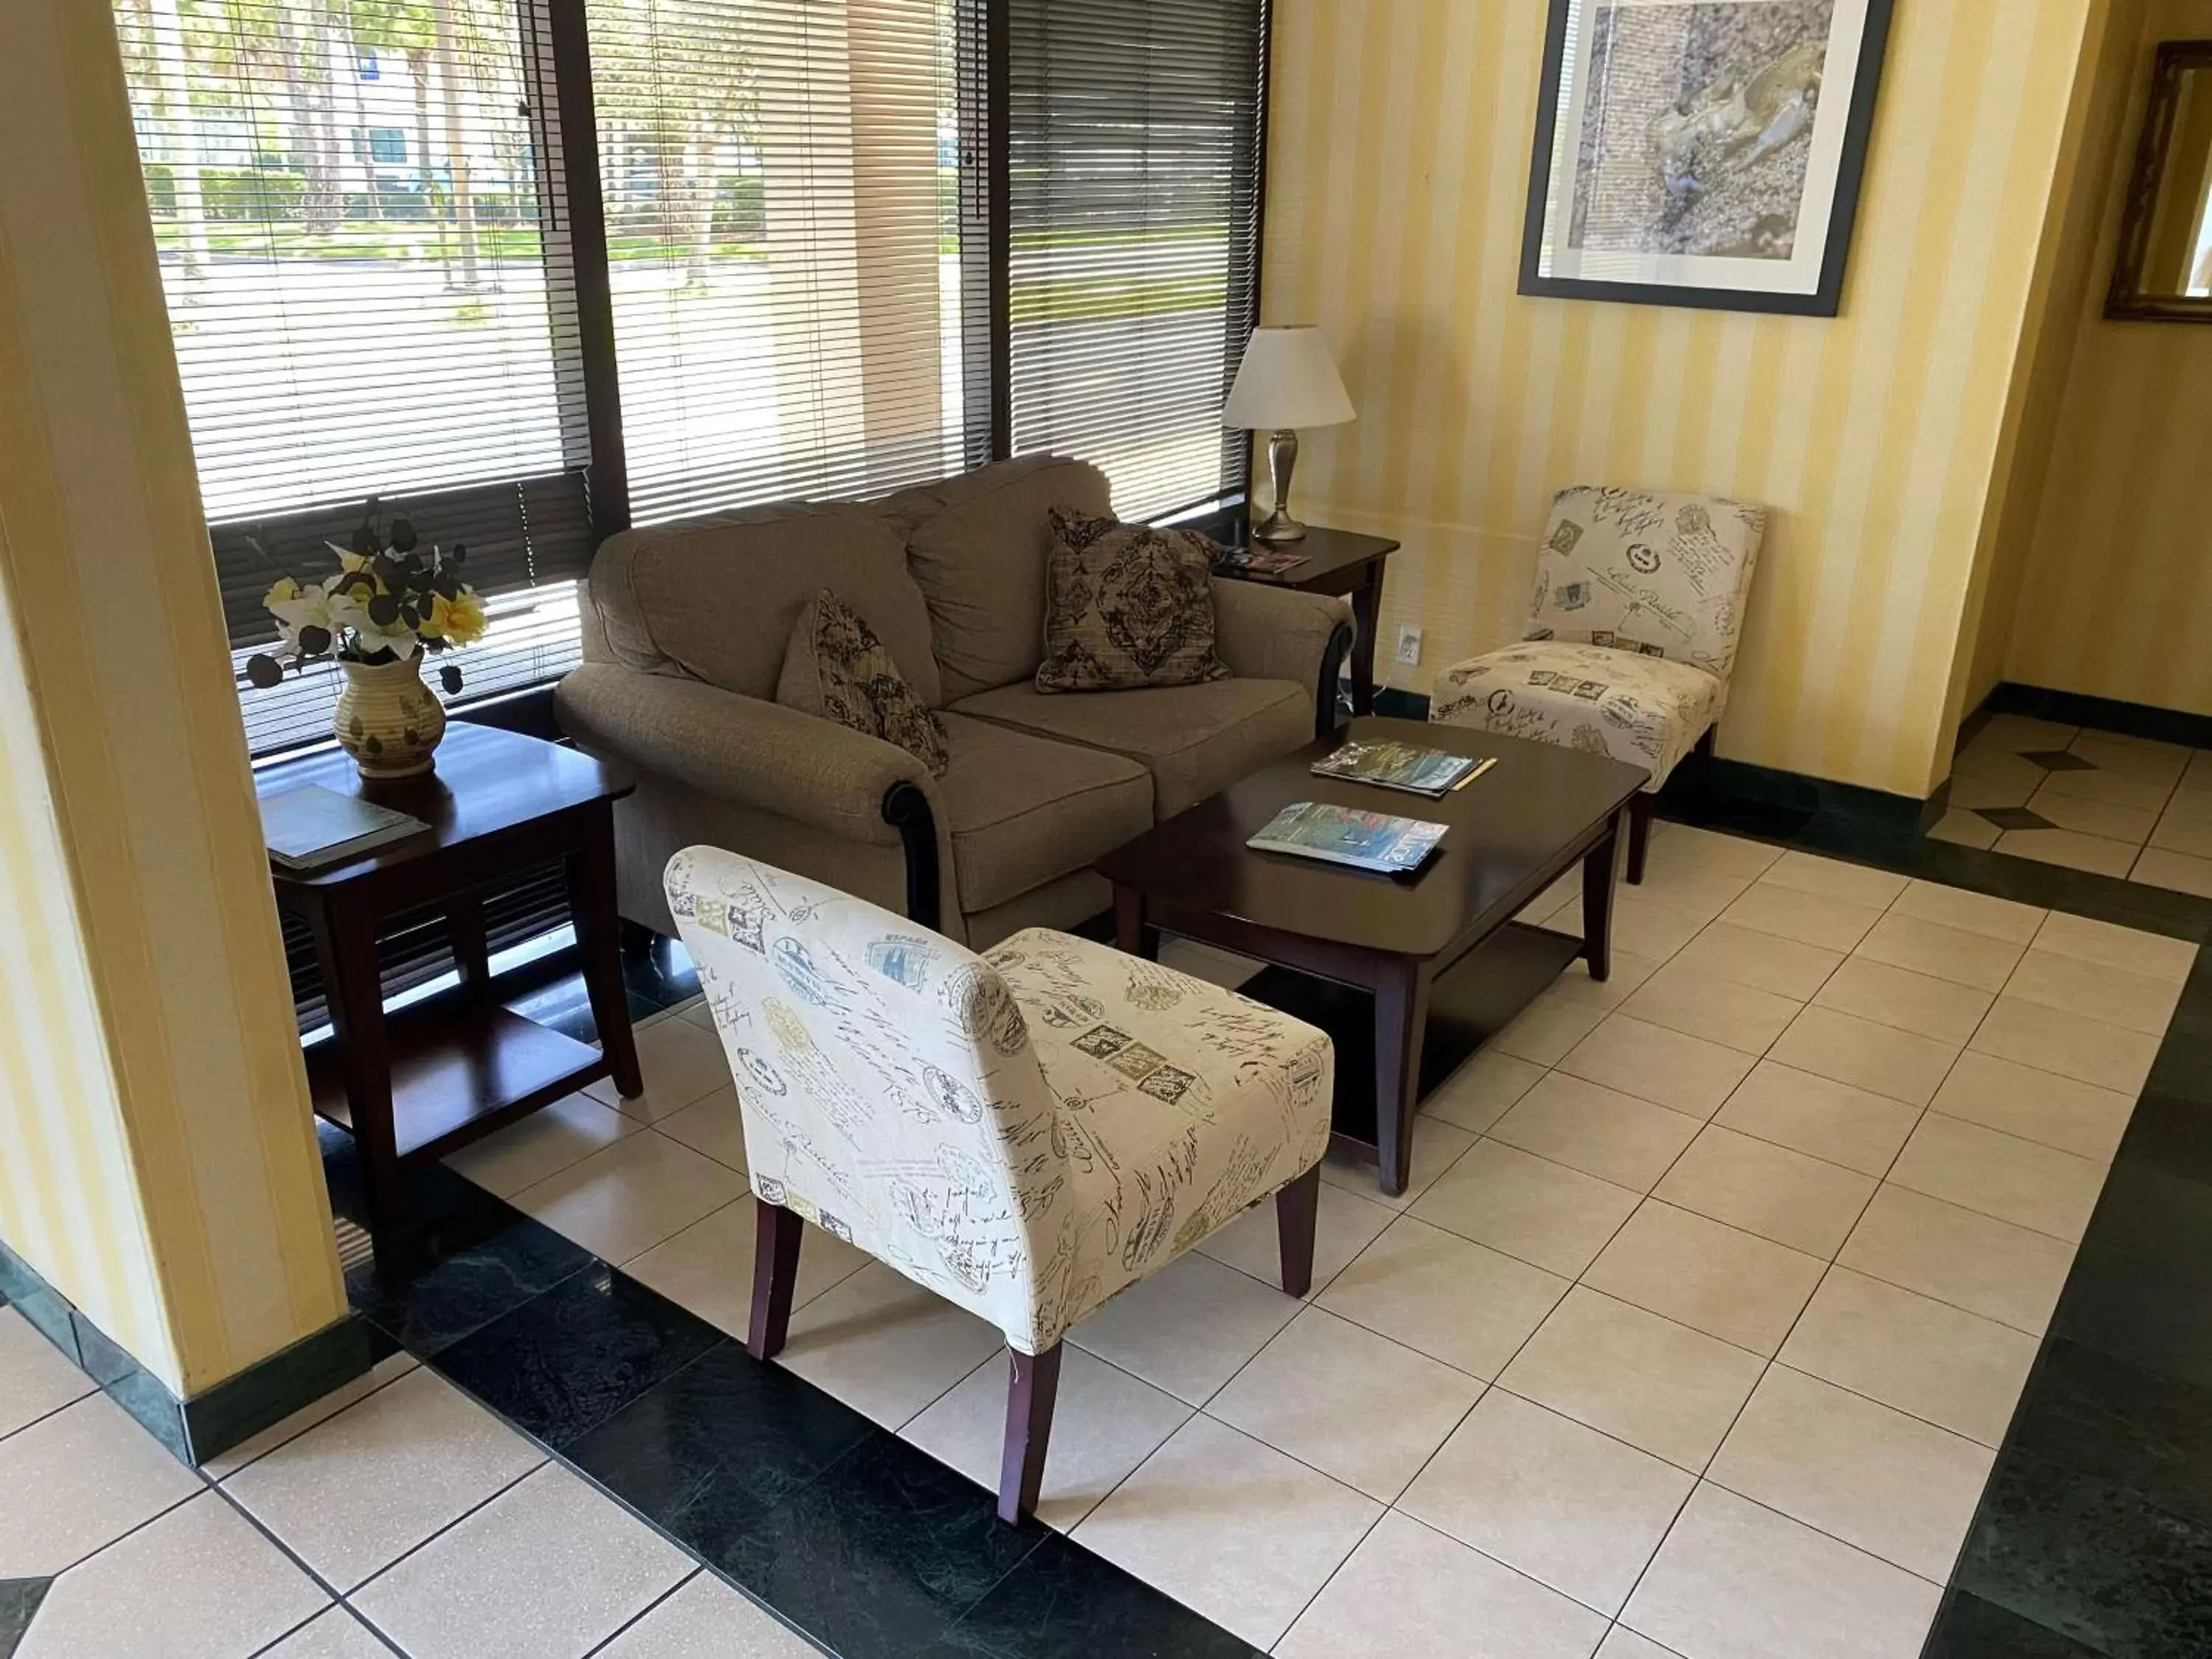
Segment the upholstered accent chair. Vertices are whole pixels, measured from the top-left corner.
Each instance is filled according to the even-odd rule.
[[[1763,506],[1696,495],[1577,486],[1557,495],[1540,550],[1534,598],[1524,641],[1460,663],[1440,674],[1431,695],[1431,720],[1579,748],[1645,768],[1650,780],[1632,804],[1627,878],[1643,880],[1655,796],[1681,760],[1694,750],[1707,755],[1725,706],[1747,593],[1767,522]]]
[[[1039,928],[1016,933],[981,956],[865,901],[732,853],[694,847],[676,854],[665,872],[665,897],[701,979],[736,1081],[759,1226],[748,1348],[764,1361],[784,1346],[804,1221],[811,1221],[1000,1328],[1012,1352],[999,1513],[1014,1522],[1034,1510],[1043,1471],[1063,1337],[1079,1320],[1266,1198],[1276,1198],[1284,1291],[1299,1297],[1310,1287],[1321,1161],[1328,1143],[1334,1054],[1326,1034],[1226,990],[1103,945]]]

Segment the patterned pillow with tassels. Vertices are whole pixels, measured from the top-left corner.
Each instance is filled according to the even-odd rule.
[[[1035,680],[1040,692],[1085,692],[1200,684],[1229,678],[1230,671],[1217,653],[1211,573],[1213,544],[1196,532],[1125,524],[1059,507],[1049,512],[1054,542],[1049,556],[1044,657]]]

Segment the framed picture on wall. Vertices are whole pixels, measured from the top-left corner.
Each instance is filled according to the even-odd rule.
[[[1552,0],[1531,173],[1519,291],[1529,295],[1822,316],[1838,314],[1893,0]]]

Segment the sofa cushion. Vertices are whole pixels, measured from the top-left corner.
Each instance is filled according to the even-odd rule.
[[[1105,476],[1086,463],[1044,455],[998,464],[890,497],[877,506],[888,520],[906,528],[912,577],[924,596],[945,696],[955,697],[1030,678],[1041,661],[1045,596],[1045,564],[1053,541],[1048,510],[1057,506],[1103,515],[1112,511]],[[886,635],[904,661],[903,644]]]
[[[1044,654],[1034,680],[1039,690],[1057,694],[1196,684],[1230,677],[1216,650],[1211,562],[1213,544],[1196,532],[1132,525],[1054,507],[1049,513],[1055,541],[1048,558]]]
[[[831,588],[862,617],[889,649],[921,698],[933,708],[944,702],[942,683],[933,659],[928,607],[907,570],[902,524],[871,507],[792,502],[626,531],[607,539],[594,559],[588,584],[609,651],[616,662],[647,672],[667,672],[671,665],[725,690],[763,699],[774,698],[792,629],[799,614],[823,587]]]
[[[1284,681],[1234,678],[1202,684],[1100,693],[1042,695],[1031,684],[1012,685],[962,699],[951,711],[1128,757],[1143,764],[1153,776],[1155,814],[1164,820],[1314,738],[1313,690]]]
[[[893,655],[862,618],[826,587],[802,611],[792,632],[775,700],[781,704],[896,744],[921,762],[934,776],[943,776],[950,763],[945,731],[935,712],[920,699]]]
[[[944,719],[951,751],[951,767],[934,787],[951,840],[962,910],[970,915],[1004,902],[1091,862],[1149,829],[1152,823],[1152,781],[1143,766],[1101,750],[1060,742],[948,712]]]

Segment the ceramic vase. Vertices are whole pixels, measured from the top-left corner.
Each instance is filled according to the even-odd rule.
[[[434,751],[444,734],[447,719],[441,704],[420,678],[420,656],[384,664],[342,663],[345,680],[336,707],[333,735],[365,777],[395,778],[419,775],[433,769]]]

